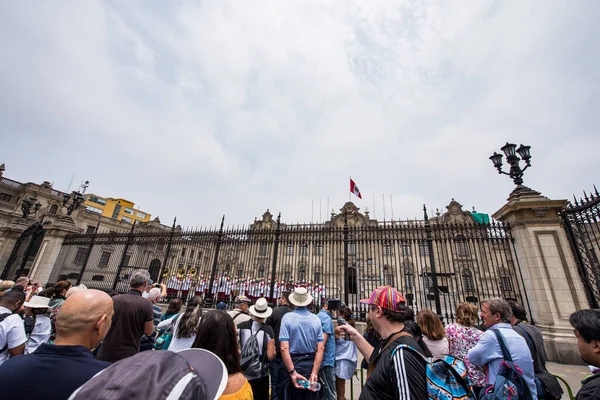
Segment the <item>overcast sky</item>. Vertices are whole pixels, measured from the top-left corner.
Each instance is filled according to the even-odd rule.
[[[168,225],[175,215],[183,226],[216,225],[224,213],[228,224],[248,224],[268,208],[288,223],[324,219],[332,207],[338,210],[348,198],[350,174],[362,190],[363,200],[353,199],[362,210],[367,207],[383,220],[383,193],[388,221],[392,216],[390,195],[395,219],[420,217],[423,202],[432,210],[446,206],[453,197],[467,208],[491,214],[503,205],[513,186],[508,177],[497,174],[488,158],[507,141],[532,145],[532,168],[525,173],[525,184],[552,198],[566,198],[598,183],[600,102],[600,1],[401,1],[397,0],[231,1],[0,1],[0,163],[6,162],[6,177],[26,182],[52,181],[58,190],[65,190],[75,172],[75,187],[83,180],[90,180],[89,191],[103,196],[127,198]]]

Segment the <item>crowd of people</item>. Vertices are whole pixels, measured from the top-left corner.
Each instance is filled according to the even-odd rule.
[[[367,327],[363,334],[357,328],[352,309],[338,300],[323,301],[317,315],[308,308],[315,303],[312,295],[304,286],[281,292],[273,309],[264,296],[253,300],[244,295],[236,296],[234,310],[220,308],[204,310],[202,296],[191,297],[185,304],[177,298],[170,301],[164,313],[159,305],[166,294],[166,285],[153,284],[147,270],[136,270],[130,276],[130,291],[123,294],[102,292],[64,281],[44,287],[26,277],[0,283],[0,386],[3,399],[22,399],[24,387],[49,389],[53,399],[136,399],[167,398],[240,400],[263,399],[346,399],[345,384],[355,376],[360,352],[367,377],[358,399],[428,399],[427,367],[437,357],[451,356],[465,363],[474,399],[491,391],[507,360],[513,362],[521,373],[527,398],[560,398],[560,385],[546,369],[547,358],[541,332],[528,322],[524,308],[515,302],[497,298],[483,299],[480,311],[470,302],[457,305],[454,323],[445,325],[433,311],[424,308],[415,313],[398,291],[389,286],[378,287],[369,298],[360,301],[368,306]],[[591,366],[600,367],[600,310],[580,310],[570,317],[582,359]],[[576,399],[597,399],[600,392],[600,374],[594,374],[584,381]]]

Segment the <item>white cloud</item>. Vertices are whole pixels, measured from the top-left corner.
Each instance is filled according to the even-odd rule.
[[[300,3],[268,1],[224,2],[103,2],[3,3],[0,7],[0,47],[6,49],[0,67],[0,147],[8,167],[7,176],[25,180],[52,180],[65,187],[72,172],[91,180],[90,189],[103,195],[129,198],[164,220],[176,215],[183,224],[214,224],[224,212],[231,223],[248,223],[268,207],[287,221],[309,221],[312,199],[337,210],[348,197],[348,174],[357,180],[365,198],[358,206],[372,208],[374,192],[378,218],[382,216],[382,192],[389,208],[389,194],[393,195],[395,218],[420,217],[423,202],[431,208],[443,207],[453,196],[467,206],[491,213],[501,206],[512,187],[507,178],[496,175],[487,157],[507,140],[529,143],[533,148],[533,166],[526,174],[526,183],[548,195],[563,197],[592,185],[599,163],[595,154],[600,58],[594,53],[599,37],[592,10],[558,1],[517,3],[491,1],[465,5],[442,1],[309,1]],[[17,151],[28,142],[27,154]]]

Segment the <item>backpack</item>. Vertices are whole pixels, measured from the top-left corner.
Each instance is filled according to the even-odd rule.
[[[480,395],[480,400],[516,400],[524,399],[528,400],[532,399],[532,395],[528,385],[524,379],[522,370],[514,363],[506,344],[504,337],[500,331],[496,329],[491,329],[496,336],[502,352],[503,356],[499,371],[496,377],[495,383],[486,387]]]
[[[402,351],[405,349],[419,355],[426,362],[426,380],[429,399],[453,400],[475,400],[476,398],[469,379],[467,366],[463,361],[455,357],[448,355],[443,355],[439,357],[427,357],[408,345],[402,344],[396,347],[392,352],[392,357],[394,360],[394,365],[401,365],[405,362],[402,357]],[[406,388],[403,380],[398,378],[398,389],[399,393],[405,392]],[[395,372],[399,374],[398,367]]]
[[[0,314],[0,323],[2,322],[8,317],[12,315],[12,313],[2,313],[4,314]],[[5,345],[1,350],[0,348],[0,353],[2,353],[7,350],[8,346],[8,339],[7,337],[7,341]]]
[[[257,338],[258,332],[262,331],[262,328],[258,329],[254,334],[250,327],[251,335],[244,345],[241,351],[241,368],[246,378],[249,380],[261,378],[268,374],[268,363],[264,362],[265,357],[260,355],[258,339]],[[266,353],[267,348],[264,344],[264,339],[263,341],[263,353]],[[263,338],[266,338],[265,334],[263,330]]]

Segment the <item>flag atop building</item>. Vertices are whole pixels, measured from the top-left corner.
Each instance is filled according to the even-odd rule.
[[[358,198],[362,199],[362,196],[358,187],[352,179],[351,177],[350,180],[350,192],[357,196]]]

